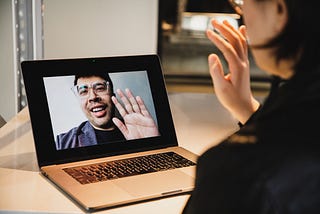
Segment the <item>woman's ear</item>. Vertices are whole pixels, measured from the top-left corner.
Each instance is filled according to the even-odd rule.
[[[288,13],[287,6],[285,2],[285,0],[276,0],[276,14],[275,14],[277,18],[276,18],[275,31],[278,33],[282,32],[286,25],[288,20]]]

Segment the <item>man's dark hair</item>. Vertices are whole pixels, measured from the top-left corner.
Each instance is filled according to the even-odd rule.
[[[320,61],[320,35],[319,20],[316,14],[320,13],[319,12],[319,8],[314,5],[314,1],[308,0],[285,0],[288,12],[288,18],[287,23],[282,33],[281,33],[266,44],[259,47],[252,46],[253,48],[276,47],[275,55],[278,61],[285,59],[297,59],[294,68],[296,72],[302,70],[302,72],[306,72],[309,70],[314,70],[315,66],[318,66]],[[255,0],[258,1],[265,1],[263,0]]]
[[[82,71],[80,72],[75,75],[74,84],[75,85],[77,85],[77,82],[79,78],[94,77],[99,77],[109,82],[109,85],[112,93],[114,93],[112,80],[111,79],[108,73],[107,72],[91,71]]]

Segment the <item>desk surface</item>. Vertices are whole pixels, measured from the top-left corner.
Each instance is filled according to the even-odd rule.
[[[37,163],[29,115],[28,108],[26,107],[4,126],[0,130],[0,212],[4,211],[21,213],[21,212],[44,213],[82,213],[82,210],[65,196],[62,192],[40,175]],[[178,93],[169,95],[170,104],[179,144],[199,155],[209,148],[213,146],[237,129],[237,123],[226,110],[222,107],[213,94],[189,93]],[[162,199],[101,211],[96,213],[157,213],[176,214],[181,212],[189,195],[183,195],[174,197]]]

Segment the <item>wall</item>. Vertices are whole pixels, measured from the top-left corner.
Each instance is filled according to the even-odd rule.
[[[44,0],[44,54],[45,58],[77,57],[98,56],[103,56],[135,54],[156,53],[157,43],[158,17],[158,0],[56,0]]]
[[[13,27],[12,22],[13,24],[12,7],[12,0],[0,0],[0,61],[0,87],[1,85],[0,94],[0,115],[7,121],[13,117],[16,113],[17,109],[16,108],[16,87],[14,67],[14,60],[13,53],[14,49],[13,44]]]

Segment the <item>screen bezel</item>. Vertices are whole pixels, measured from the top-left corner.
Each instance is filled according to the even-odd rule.
[[[26,61],[21,63],[22,72],[28,101],[28,106],[37,156],[39,166],[64,163],[95,158],[148,150],[160,148],[164,148],[178,145],[167,94],[163,75],[159,58],[157,55],[138,55],[134,56],[103,57],[87,58],[65,59],[40,60]],[[55,146],[55,138],[53,131],[43,77],[50,77],[74,75],[84,69],[102,69],[114,72],[126,72],[143,70],[147,71],[147,74],[157,119],[160,136],[149,138],[144,138],[118,143],[106,144],[62,150],[57,150]]]

